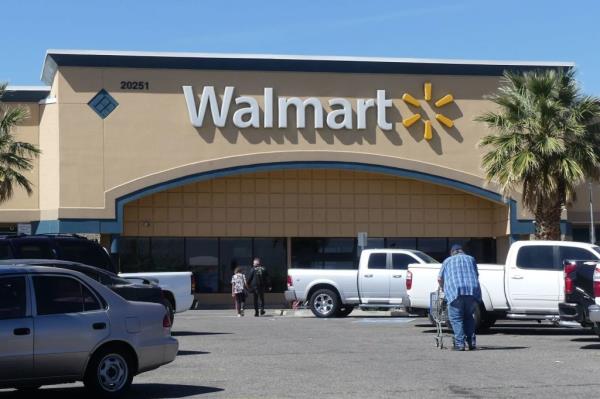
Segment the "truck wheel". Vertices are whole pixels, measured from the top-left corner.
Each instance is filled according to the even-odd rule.
[[[593,332],[600,337],[600,323],[593,323],[592,328]]]
[[[134,362],[129,353],[117,349],[105,348],[95,353],[88,366],[84,379],[84,386],[98,396],[106,398],[115,398],[121,396],[124,392],[128,390],[132,382],[134,371]]]
[[[325,318],[334,317],[338,311],[340,307],[340,301],[337,294],[330,289],[319,289],[311,296],[310,303],[311,310],[315,316],[321,318]]]
[[[496,320],[493,316],[489,315],[485,308],[483,304],[479,304],[476,308],[474,313],[475,325],[475,331],[478,333],[483,333],[487,332],[490,328],[494,324]]]
[[[338,310],[336,313],[336,317],[340,317],[341,318],[346,317],[353,311],[354,307],[355,306],[346,305]]]

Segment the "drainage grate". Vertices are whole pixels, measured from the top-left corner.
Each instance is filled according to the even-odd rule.
[[[118,105],[118,102],[105,90],[103,89],[97,93],[88,104],[102,119],[106,118]]]

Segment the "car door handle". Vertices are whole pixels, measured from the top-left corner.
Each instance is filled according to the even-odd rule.
[[[28,335],[32,332],[31,331],[29,328],[17,328],[13,330],[13,334],[17,336],[21,336]]]
[[[513,279],[523,279],[524,277],[520,275],[514,275],[510,277]]]
[[[403,276],[401,275],[394,275],[391,277],[396,278],[400,278]]]
[[[367,274],[363,276],[366,278],[372,278],[373,276],[373,274]]]
[[[100,323],[94,323],[92,326],[94,330],[101,330],[106,329],[106,323],[102,322],[98,322]]]

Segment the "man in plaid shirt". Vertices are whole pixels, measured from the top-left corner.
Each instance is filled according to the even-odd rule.
[[[448,306],[448,317],[453,329],[455,340],[454,350],[465,351],[465,338],[470,351],[476,349],[475,342],[475,324],[473,315],[476,307],[481,299],[481,290],[478,278],[479,275],[475,259],[471,256],[465,254],[460,245],[453,245],[451,251],[451,256],[445,259],[440,270],[438,278],[439,283],[444,291]]]

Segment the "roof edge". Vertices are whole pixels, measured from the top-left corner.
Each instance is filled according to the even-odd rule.
[[[373,73],[409,73],[465,75],[478,75],[499,76],[505,69],[528,70],[539,68],[574,68],[575,62],[547,61],[473,60],[455,59],[405,58],[383,57],[335,56],[301,55],[224,53],[125,51],[54,49],[49,49],[46,53],[41,79],[47,84],[51,84],[58,66],[122,67],[178,69],[205,69],[318,72]]]
[[[7,86],[6,90],[4,94],[0,100],[3,102],[38,102],[48,97],[51,89],[50,86]]]

